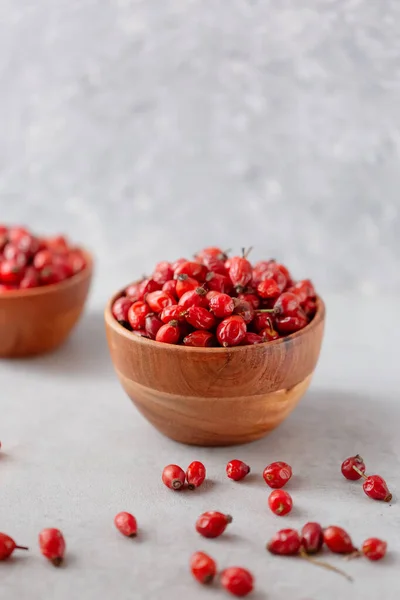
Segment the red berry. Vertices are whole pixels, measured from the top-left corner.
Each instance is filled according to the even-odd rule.
[[[304,312],[309,320],[310,320],[315,316],[317,309],[317,303],[316,301],[311,299],[307,299],[303,305],[302,303],[302,307]]]
[[[215,576],[217,571],[216,563],[211,557],[203,552],[195,552],[192,556],[190,560],[190,568],[193,575],[199,582],[203,584],[207,584],[211,583]]]
[[[363,476],[359,472],[364,473],[366,468],[363,460],[360,455],[357,455],[352,457],[347,458],[341,465],[341,470],[344,477],[349,480],[358,480]],[[358,471],[353,468],[355,466]]]
[[[189,466],[186,472],[186,479],[188,483],[188,489],[194,489],[200,486],[204,481],[206,477],[206,471],[205,467],[202,463],[198,461],[193,461]]]
[[[306,301],[310,299],[312,300],[316,298],[316,294],[314,286],[310,280],[305,280],[297,282],[291,289],[291,293],[292,292],[297,295],[302,306]]]
[[[29,289],[34,288],[40,286],[40,279],[39,274],[34,267],[28,267],[26,270],[24,275],[19,285],[20,289]]]
[[[220,344],[225,347],[236,346],[240,344],[243,340],[245,336],[246,332],[246,324],[243,319],[243,318],[237,315],[235,315],[227,318],[220,322],[217,328],[217,338]]]
[[[170,344],[177,344],[180,338],[181,334],[178,322],[173,320],[166,324],[162,325],[157,332],[156,337],[156,341],[165,343]]]
[[[188,291],[180,298],[178,303],[183,309],[187,309],[191,306],[199,306],[207,308],[208,304],[206,297],[207,292],[202,288],[197,288],[196,290]]]
[[[276,264],[275,262],[271,261],[267,269],[261,274],[260,281],[267,279],[274,279],[276,282],[280,291],[283,292],[286,288],[289,282],[287,275],[287,269],[281,265]]]
[[[273,299],[278,298],[281,292],[278,285],[274,279],[265,279],[259,283],[257,287],[257,291],[260,297],[267,299]]]
[[[202,514],[197,520],[196,525],[196,529],[203,537],[210,538],[215,538],[220,536],[225,530],[228,524],[232,522],[232,517],[216,511],[210,511]]]
[[[227,463],[226,469],[226,473],[229,478],[235,481],[239,481],[245,477],[250,473],[250,467],[246,464],[239,460],[235,459]]]
[[[174,280],[172,279],[168,281],[163,285],[162,290],[168,293],[172,296],[176,298],[177,297],[176,288],[177,282]]]
[[[166,261],[162,261],[157,264],[153,273],[152,278],[157,284],[164,285],[168,281],[172,279],[174,272],[170,263]]]
[[[278,332],[274,329],[272,325],[270,326],[272,327],[267,327],[263,329],[260,333],[262,337],[264,342],[267,341],[273,341],[277,339],[280,337]]]
[[[21,267],[25,267],[28,261],[26,253],[20,250],[18,246],[14,244],[9,243],[4,247],[3,251],[3,255],[4,259],[9,260],[15,261],[16,264]]]
[[[185,314],[186,312],[182,306],[176,304],[165,307],[160,314],[160,318],[163,323],[168,323],[173,320],[175,320],[181,323],[185,322]]]
[[[323,545],[324,541],[324,533],[322,528],[320,524],[313,522],[309,522],[304,525],[301,531],[301,543],[302,547],[307,554],[314,554],[320,551]]]
[[[210,332],[203,330],[200,330],[192,332],[183,339],[183,343],[185,346],[198,347],[210,347],[214,345],[215,339],[214,335]]]
[[[373,499],[388,502],[392,501],[392,495],[389,491],[388,487],[385,481],[381,476],[377,475],[373,475],[365,478],[363,485],[363,488],[366,495]]]
[[[184,471],[177,465],[172,464],[167,466],[163,469],[162,478],[163,483],[169,488],[173,490],[177,490],[181,489],[184,485],[186,476]]]
[[[268,551],[274,554],[281,555],[294,555],[298,554],[301,546],[301,540],[299,535],[297,531],[293,529],[284,529],[277,532],[271,539],[268,543],[267,546]]]
[[[269,507],[273,513],[279,516],[284,516],[289,513],[292,509],[293,503],[292,499],[289,493],[283,490],[275,490],[270,493],[268,500]]]
[[[177,276],[175,292],[179,299],[187,292],[199,288],[199,282],[195,279],[184,274],[182,274]]]
[[[53,528],[49,528],[41,531],[39,535],[39,545],[42,554],[51,561],[54,566],[58,566],[62,563],[66,546],[64,538],[62,534],[58,529]]]
[[[188,262],[189,261],[185,258],[180,258],[173,262],[171,266],[174,272],[175,272],[178,267],[184,263]]]
[[[124,296],[119,298],[113,303],[112,308],[112,313],[115,319],[122,324],[128,322],[128,312],[132,304],[132,300]]]
[[[138,300],[142,301],[145,297],[148,294],[152,293],[152,292],[160,290],[162,286],[158,283],[152,279],[144,279],[144,280],[140,282],[138,289]]]
[[[201,262],[206,266],[209,271],[218,274],[225,276],[227,275],[227,271],[225,267],[225,260],[223,260],[217,257],[213,257],[209,256],[211,257],[205,257]]]
[[[332,552],[340,554],[350,554],[356,550],[348,533],[343,529],[337,526],[330,526],[324,530],[324,541],[326,545]]]
[[[135,302],[139,300],[140,291],[140,287],[141,283],[138,282],[130,284],[125,290],[125,293],[128,298],[133,302]]]
[[[201,282],[205,281],[206,276],[208,272],[208,270],[206,266],[200,263],[188,261],[181,264],[175,269],[174,274],[174,278],[177,279],[179,275],[183,274],[195,279]]]
[[[262,343],[266,341],[261,335],[255,333],[249,332],[247,332],[243,340],[240,345],[253,345]]]
[[[196,260],[200,262],[204,262],[204,260],[211,258],[216,258],[214,259],[225,261],[227,257],[226,253],[218,247],[207,247],[202,250],[195,255]]]
[[[13,553],[15,549],[28,550],[28,548],[23,546],[16,545],[15,541],[9,536],[3,533],[0,533],[0,561],[5,560]]]
[[[128,311],[127,317],[132,329],[136,330],[140,329],[144,329],[145,325],[145,321],[146,315],[151,312],[150,307],[145,302],[141,301],[137,301],[132,304]]]
[[[64,268],[60,265],[52,264],[54,265],[49,265],[44,267],[39,273],[40,281],[42,285],[49,285],[59,283],[69,277]]]
[[[381,559],[385,556],[387,548],[387,543],[377,538],[368,538],[363,544],[361,550],[364,555],[371,561],[376,561]]]
[[[289,481],[292,476],[292,468],[287,463],[280,461],[269,464],[264,470],[263,475],[265,481],[270,487],[275,489],[282,488]]]
[[[240,567],[231,567],[224,570],[221,575],[221,583],[223,587],[233,595],[239,597],[247,596],[253,589],[253,575],[247,570]]]
[[[296,316],[288,316],[284,317],[276,316],[275,321],[276,328],[280,334],[287,335],[293,333],[302,329],[308,324],[308,320],[305,314],[301,309]]]
[[[235,305],[234,314],[235,315],[241,316],[245,323],[248,324],[254,319],[255,312],[251,304],[245,300],[235,299],[234,301]]]
[[[223,293],[216,292],[209,301],[209,307],[212,312],[216,317],[221,319],[225,318],[229,316],[233,313],[235,306],[234,299],[228,295]]]
[[[190,306],[187,311],[186,316],[186,321],[196,329],[201,329],[208,330],[213,328],[215,324],[215,318],[213,314],[206,309],[202,307],[196,306]]]
[[[145,329],[146,333],[150,339],[155,339],[157,334],[159,330],[162,326],[163,322],[158,316],[153,313],[148,313],[145,318]]]
[[[291,316],[296,317],[301,309],[300,302],[298,296],[294,294],[289,292],[285,292],[280,295],[274,304],[274,313],[282,317],[289,317]]]
[[[254,310],[257,310],[260,306],[260,300],[259,298],[256,294],[252,293],[243,293],[238,295],[238,300],[243,300],[247,302],[252,306]]]
[[[146,295],[145,300],[148,305],[153,312],[158,313],[162,311],[165,307],[169,306],[174,305],[176,301],[173,296],[161,290],[157,290]]]
[[[237,290],[241,292],[248,284],[252,278],[252,270],[251,263],[244,257],[233,257],[230,262],[229,275],[231,281],[233,285]]]
[[[264,329],[269,328],[273,329],[273,326],[270,312],[256,312],[252,324],[252,326],[257,333],[261,333]]]
[[[135,517],[131,514],[127,512],[120,512],[115,516],[114,521],[116,527],[124,536],[131,537],[135,537],[137,534],[137,523]]]
[[[227,275],[223,275],[218,273],[211,272],[206,275],[206,284],[210,291],[216,291],[221,293],[225,293],[229,295],[233,289],[232,283]]]
[[[33,265],[36,269],[40,270],[47,266],[52,265],[53,263],[53,253],[49,250],[45,249],[38,252],[35,256],[33,260]]]
[[[16,260],[12,259],[13,260],[5,260],[0,263],[0,279],[3,283],[8,284],[18,284],[22,279],[24,275],[25,271],[25,267],[18,264]]]

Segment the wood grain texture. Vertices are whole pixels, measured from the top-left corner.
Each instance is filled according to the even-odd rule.
[[[91,281],[93,268],[92,258],[86,253],[87,266],[82,272],[58,284],[25,290],[6,293],[0,296],[0,358],[13,358],[33,356],[53,350],[64,342],[81,316],[88,293]]]
[[[282,422],[295,406],[308,387],[319,356],[324,327],[325,309],[323,301],[318,298],[318,308],[316,316],[306,328],[284,339],[259,345],[230,348],[193,348],[164,344],[135,336],[116,322],[111,313],[111,306],[115,296],[107,306],[105,313],[107,338],[114,366],[121,383],[129,396],[143,415],[162,433],[180,442],[201,445],[225,445],[248,442],[259,438]]]

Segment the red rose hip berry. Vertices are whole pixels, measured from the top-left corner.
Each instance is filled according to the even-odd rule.
[[[128,311],[127,315],[129,323],[134,330],[144,329],[146,316],[151,312],[150,307],[145,302],[141,301],[135,301],[131,306]]]
[[[217,570],[216,563],[210,556],[203,552],[195,552],[192,556],[190,560],[190,568],[193,575],[196,580],[203,584],[210,584],[213,580],[216,574]]]
[[[356,550],[348,533],[343,529],[337,526],[330,526],[324,530],[324,541],[329,550],[335,553],[340,554],[350,554],[356,551]]]
[[[283,490],[275,490],[269,494],[268,502],[269,506],[272,512],[278,516],[284,516],[289,513],[292,509],[293,503],[292,499],[289,493]]]
[[[387,543],[377,538],[368,538],[363,544],[361,550],[364,555],[371,561],[376,561],[381,559],[385,556],[387,548]]]
[[[236,459],[229,461],[226,467],[226,473],[229,478],[235,481],[241,480],[245,477],[250,473],[250,467],[242,461]]]
[[[163,469],[162,478],[163,483],[169,488],[176,491],[180,489],[184,486],[185,482],[186,476],[185,472],[177,465],[172,464],[167,466]]]
[[[180,338],[181,333],[180,330],[179,325],[177,321],[172,320],[167,324],[162,325],[158,330],[155,339],[159,342],[170,344],[177,344]]]
[[[241,316],[234,315],[225,319],[219,323],[216,334],[219,342],[223,347],[238,346],[243,340],[247,330],[245,322]]]
[[[123,511],[117,514],[114,519],[114,523],[116,527],[124,536],[129,537],[135,537],[137,534],[137,523],[135,518],[132,514]]]
[[[301,544],[301,539],[297,531],[293,529],[284,529],[277,532],[270,540],[267,545],[267,550],[273,554],[280,555],[284,555],[289,556],[298,554],[300,550]]]
[[[357,454],[356,456],[350,457],[343,462],[341,466],[341,471],[344,477],[349,480],[359,480],[363,475],[359,473],[365,473],[366,468],[363,460],[360,455]]]
[[[17,549],[24,550],[28,550],[28,548],[24,546],[18,546],[15,542],[11,537],[4,533],[0,533],[0,561],[5,560],[10,557],[13,552]]]
[[[232,522],[232,517],[216,511],[210,511],[204,513],[197,519],[196,524],[196,529],[203,537],[210,538],[215,538],[220,536],[225,530],[228,524]]]
[[[254,580],[252,574],[246,569],[239,567],[231,567],[224,570],[221,575],[221,583],[224,588],[233,595],[237,597],[245,597],[253,590]]]
[[[306,554],[313,554],[318,553],[321,549],[323,545],[324,541],[324,535],[323,530],[320,524],[313,522],[309,522],[304,525],[301,531],[301,545]]]
[[[188,488],[193,490],[201,485],[204,481],[206,477],[206,471],[205,467],[202,462],[197,461],[193,461],[189,466],[186,472],[186,479],[188,484]]]
[[[209,304],[210,311],[218,318],[222,319],[230,316],[233,312],[235,308],[235,304],[233,298],[226,294],[217,292],[211,298]]]
[[[183,345],[190,347],[210,347],[214,345],[215,339],[214,335],[210,332],[203,330],[198,330],[193,332],[186,336],[183,340]]]
[[[263,477],[265,481],[271,488],[276,489],[282,488],[289,481],[292,476],[292,468],[286,463],[281,461],[277,461],[272,463],[265,468],[263,473]]]
[[[60,566],[63,560],[66,546],[64,538],[60,530],[53,528],[48,528],[41,531],[39,535],[39,544],[41,552],[53,565],[57,567]]]
[[[132,300],[127,297],[120,297],[113,303],[112,308],[112,313],[114,317],[118,322],[123,323],[128,323],[128,312],[132,304]]]
[[[367,476],[363,475],[365,478],[363,485],[363,489],[366,495],[371,498],[377,500],[388,502],[392,501],[392,496],[385,481],[381,476],[377,475]]]

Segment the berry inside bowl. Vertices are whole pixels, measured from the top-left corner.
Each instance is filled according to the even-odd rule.
[[[300,304],[312,305],[312,313],[305,319],[306,311],[300,306],[295,325],[302,325],[292,333],[284,331],[295,322],[284,320],[294,311],[293,298],[284,297],[289,282],[293,285],[288,276],[284,288],[278,290],[268,281],[273,298],[264,298],[254,291],[254,285],[273,278],[265,277],[258,283],[252,267],[250,292],[249,280],[243,285],[227,272],[232,285],[231,297],[236,298],[231,316],[223,316],[226,300],[212,303],[208,284],[214,277],[215,271],[202,272],[191,290],[176,292],[177,282],[188,283],[176,270],[189,269],[178,265],[172,271],[172,278],[158,283],[157,267],[151,278],[130,286],[112,297],[105,310],[106,332],[112,360],[121,384],[138,409],[160,432],[177,441],[189,444],[211,446],[239,444],[259,439],[282,422],[294,408],[309,386],[319,355],[324,330],[325,310],[323,301],[312,290],[313,298],[304,297],[304,285],[299,286],[302,294]],[[186,304],[187,293],[198,302],[191,292],[198,289],[199,285],[206,293],[196,292],[202,299],[208,297],[208,308],[199,304],[208,314],[191,310],[193,303]],[[258,295],[260,306],[252,311],[247,306],[251,299],[242,300],[238,294]],[[155,293],[168,287],[175,304],[168,302],[162,307],[166,297]],[[233,317],[241,317],[228,326],[222,323]],[[284,281],[277,275],[279,286]],[[274,321],[265,321],[263,315]],[[171,276],[171,269],[165,276]]]

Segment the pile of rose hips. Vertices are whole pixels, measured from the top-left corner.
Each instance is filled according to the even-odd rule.
[[[172,263],[164,261],[157,264],[151,276],[128,286],[112,306],[113,316],[119,323],[136,334],[160,342],[198,347],[252,345],[275,340],[304,328],[316,314],[317,296],[311,281],[307,280],[295,282],[286,267],[273,260],[264,260],[252,265],[247,258],[248,253],[230,258],[220,248],[208,247],[198,253],[192,261],[182,258]]]
[[[70,246],[68,242],[64,236],[50,237],[46,238],[36,236],[26,228],[20,227],[7,227],[0,224],[0,293],[11,291],[28,289],[60,282],[71,277],[85,268],[86,262],[83,251],[76,247]]]

